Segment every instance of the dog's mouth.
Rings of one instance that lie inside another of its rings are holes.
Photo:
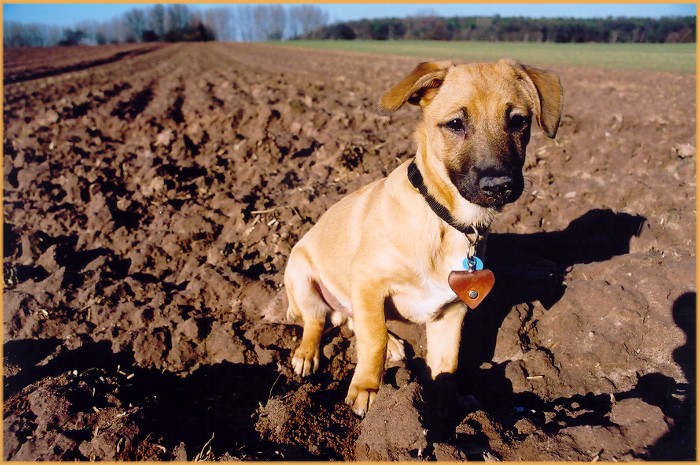
[[[515,202],[522,194],[524,190],[524,179],[521,173],[515,174],[495,173],[483,174],[479,176],[473,173],[464,174],[450,175],[453,183],[463,198],[472,203],[485,208],[500,208],[507,204]]]

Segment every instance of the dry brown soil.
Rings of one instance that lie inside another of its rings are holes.
[[[282,276],[289,250],[327,208],[344,195],[385,174],[413,155],[412,131],[420,113],[411,107],[385,117],[374,112],[379,96],[417,64],[414,58],[324,52],[250,44],[180,44],[176,45],[40,49],[6,53],[4,65],[4,458],[19,460],[207,459],[572,460],[690,459],[695,458],[695,126],[695,76],[558,67],[566,93],[564,117],[555,142],[535,132],[528,151],[526,193],[497,219],[489,243],[489,259],[498,281],[493,293],[465,321],[459,372],[452,379],[426,380],[422,328],[393,322],[390,328],[408,342],[408,360],[388,365],[383,390],[362,422],[342,403],[355,363],[353,336],[347,328],[329,329],[324,337],[322,370],[305,382],[289,369],[290,354],[300,337],[300,327],[285,322]]]

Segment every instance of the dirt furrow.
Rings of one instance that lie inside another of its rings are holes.
[[[65,65],[50,69],[41,70],[31,66],[31,63],[27,63],[27,67],[30,71],[25,74],[16,72],[12,73],[9,77],[5,78],[4,84],[20,82],[48,77],[66,73],[70,73],[117,62],[128,57],[132,57],[151,52],[157,47],[152,46],[150,47],[142,47],[138,49],[130,51],[122,51],[110,56],[95,59],[91,61],[83,61],[73,64]]]

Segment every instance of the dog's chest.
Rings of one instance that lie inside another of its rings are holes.
[[[457,300],[457,295],[452,291],[445,278],[444,282],[433,280],[424,280],[422,287],[408,286],[397,286],[394,291],[392,298],[394,304],[398,312],[407,319],[415,323],[424,323],[432,320],[437,317],[446,305]]]
[[[397,310],[402,316],[416,323],[424,323],[437,317],[447,304],[458,301],[458,297],[450,287],[448,281],[449,271],[462,269],[461,263],[464,258],[463,254],[457,253],[451,255],[442,265],[439,269],[429,273],[422,274],[416,282],[394,286],[392,290],[392,299]]]

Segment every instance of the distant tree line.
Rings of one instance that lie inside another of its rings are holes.
[[[641,43],[696,42],[696,20],[695,16],[681,17],[664,17],[659,19],[643,18],[612,18],[579,19],[571,18],[538,19],[519,17],[442,17],[427,15],[414,17],[364,20],[338,23],[323,27],[299,37],[304,39],[345,40],[361,39],[366,40],[430,40],[515,41],[554,42],[560,43],[579,42],[604,42],[609,43],[626,42]]]
[[[136,8],[120,16],[104,22],[92,21],[83,21],[69,28],[64,28],[42,24],[29,24],[18,22],[4,22],[4,47],[50,46],[59,45],[92,45],[146,42],[213,41],[251,41],[278,40],[306,35],[328,24],[328,13],[315,5],[249,5],[223,6],[202,10],[192,8],[184,4],[163,5],[158,4],[148,8]]]
[[[594,19],[501,17],[441,17],[428,14],[404,18],[391,18],[342,22],[329,25],[329,14],[317,5],[249,5],[223,6],[202,10],[183,4],[164,5],[158,4],[148,8],[135,8],[120,16],[104,22],[84,21],[69,28],[17,22],[4,22],[4,47],[71,45],[90,45],[162,41],[166,42],[219,40],[224,41],[255,41],[293,39],[378,40],[455,40],[561,42],[652,42],[696,42],[696,18],[692,16],[685,17],[643,18],[598,18]]]

